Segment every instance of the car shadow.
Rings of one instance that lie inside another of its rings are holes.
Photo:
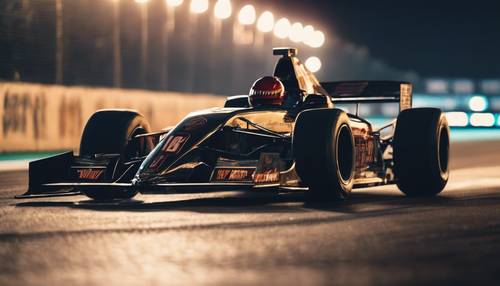
[[[216,196],[211,195],[206,197],[202,194],[195,197],[174,197],[173,200],[148,202],[148,196],[141,196],[137,199],[115,202],[102,203],[91,200],[81,200],[77,202],[63,201],[32,201],[16,203],[16,207],[66,207],[99,211],[156,212],[163,211],[187,211],[201,213],[291,213],[307,212],[314,210],[329,212],[356,214],[377,210],[392,211],[421,207],[450,206],[457,204],[462,204],[466,200],[468,204],[475,203],[487,204],[492,203],[498,203],[500,196],[472,196],[465,199],[461,197],[451,197],[444,193],[440,196],[428,198],[418,197],[407,197],[394,190],[394,192],[385,190],[381,192],[376,189],[354,191],[348,200],[341,201],[313,200],[305,193],[283,193],[279,194],[268,192],[261,193],[249,192],[238,192]]]
[[[26,202],[18,203],[17,207],[65,207],[89,210],[99,212],[164,212],[173,211],[217,214],[246,213],[250,214],[269,213],[284,213],[295,214],[299,212],[311,212],[317,214],[309,215],[299,215],[278,219],[254,219],[246,221],[223,221],[197,225],[168,225],[155,227],[155,231],[161,231],[222,228],[241,229],[281,226],[291,226],[341,222],[380,217],[386,217],[396,215],[430,212],[447,208],[478,206],[480,208],[500,204],[500,191],[497,187],[477,195],[471,195],[466,197],[447,194],[432,198],[414,198],[406,197],[396,192],[379,192],[372,190],[353,193],[351,199],[344,201],[309,201],[304,193],[280,194],[251,194],[246,193],[227,196],[207,197],[200,197],[167,201],[151,202],[136,200],[106,203],[99,203],[89,200],[84,200],[77,202],[56,202],[52,201]],[[149,226],[138,226],[133,228],[89,229],[64,231],[75,234],[100,232],[100,233],[121,231],[126,232],[132,232],[149,230]],[[42,233],[46,236],[59,236],[61,231],[49,232]],[[20,235],[12,232],[11,237],[17,237]],[[321,216],[315,211],[324,212]]]

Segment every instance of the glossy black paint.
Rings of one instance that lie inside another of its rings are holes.
[[[147,140],[156,144],[155,148],[145,157],[131,159],[127,162],[121,162],[116,155],[104,154],[90,158],[75,157],[69,154],[56,157],[39,162],[35,161],[30,169],[30,189],[27,194],[38,195],[39,190],[51,183],[51,187],[90,188],[93,184],[100,188],[108,184],[114,188],[135,188],[141,191],[151,190],[159,186],[216,186],[222,185],[211,181],[215,169],[221,161],[237,166],[241,164],[257,168],[261,159],[261,154],[272,153],[282,167],[280,174],[288,179],[275,185],[284,188],[304,188],[294,170],[294,156],[292,150],[292,138],[295,120],[299,113],[307,109],[326,108],[334,108],[334,102],[337,98],[329,94],[314,76],[300,62],[295,56],[297,51],[282,50],[278,53],[284,56],[278,60],[274,74],[283,82],[288,99],[282,107],[249,107],[247,98],[240,96],[230,98],[224,108],[214,108],[191,113],[169,131],[137,135],[134,140]],[[355,145],[355,187],[368,186],[393,183],[391,148],[392,135],[382,138],[379,131],[373,129],[370,123],[356,115],[349,114]],[[369,86],[382,87],[390,84],[390,101],[400,100],[395,82],[371,85],[370,82],[362,82],[363,92],[370,92],[369,96],[374,100],[385,101],[376,97],[377,90],[364,88]],[[68,170],[94,167],[103,169],[102,175],[98,171],[84,175],[76,175]],[[59,175],[48,174],[43,168],[49,160],[55,165]],[[381,89],[381,97],[386,96]],[[355,82],[346,82],[349,86]],[[411,93],[409,99],[411,104]]]

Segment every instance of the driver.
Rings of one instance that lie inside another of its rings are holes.
[[[277,77],[269,76],[265,76],[255,81],[250,90],[249,95],[249,99],[251,106],[257,107],[260,106],[281,106],[284,104],[286,96],[285,95],[285,89],[283,84]]]
[[[298,98],[302,95],[289,91],[285,91],[285,87],[281,80],[277,77],[273,76],[265,76],[255,81],[250,90],[249,95],[249,99],[250,105],[255,107],[264,106],[277,106],[287,108],[292,108],[302,101]]]

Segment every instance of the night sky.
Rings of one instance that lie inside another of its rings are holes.
[[[293,22],[310,23],[327,35],[325,46],[316,50],[297,43],[301,59],[313,55],[320,57],[324,65],[318,75],[322,79],[402,79],[415,82],[431,77],[441,78],[500,79],[500,0],[476,0],[472,1],[426,0],[399,1],[377,0],[232,0],[234,10],[232,20],[236,19],[238,10],[245,4],[254,4],[259,14],[266,10],[272,11],[277,18],[286,17]],[[292,45],[290,41],[267,41],[265,56],[260,46],[233,45],[231,22],[226,20],[217,47],[224,47],[224,52],[214,57],[215,65],[202,56],[194,58],[190,49],[196,46],[211,46],[210,16],[200,16],[194,27],[187,0],[176,11],[176,31],[171,34],[169,51],[165,55],[162,42],[164,15],[164,0],[149,1],[149,35],[147,76],[142,81],[136,72],[140,63],[141,19],[137,3],[132,0],[121,0],[120,19],[123,88],[163,89],[167,81],[162,72],[168,74],[168,90],[228,94],[249,90],[248,85],[265,70],[272,70],[273,59],[268,50],[275,45]],[[12,1],[0,1],[0,79],[17,79],[30,82],[54,83],[55,78],[55,12],[53,0]],[[112,13],[112,1],[90,0],[64,1],[64,79],[63,83],[69,85],[111,86],[113,77]],[[237,73],[229,85],[214,83],[216,76],[210,77],[206,74],[219,75],[223,79]],[[261,63],[270,61],[271,66],[263,67]],[[268,39],[276,39],[270,35]]]
[[[272,8],[288,15],[298,21],[317,21],[335,35],[358,46],[368,47],[371,56],[380,59],[389,65],[402,70],[413,70],[425,77],[461,77],[484,78],[500,77],[500,0],[450,1],[446,0],[426,1],[347,1],[343,0],[321,1],[287,0],[273,0]],[[265,3],[270,1],[256,1]]]

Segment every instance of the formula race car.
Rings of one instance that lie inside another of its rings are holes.
[[[229,97],[224,106],[191,113],[174,127],[156,132],[152,132],[145,118],[133,110],[101,110],[92,115],[84,128],[78,156],[68,152],[31,162],[29,166],[29,190],[17,198],[33,198],[51,196],[83,194],[95,200],[103,201],[132,198],[139,192],[153,193],[169,191],[240,190],[306,191],[312,198],[345,199],[353,188],[392,184],[396,184],[401,191],[410,196],[434,196],[444,189],[449,177],[449,129],[445,116],[438,108],[412,108],[412,85],[406,82],[376,81],[321,82],[296,58],[296,49],[276,48],[273,54],[280,56],[273,75],[261,78],[254,83],[249,94]],[[399,116],[387,125],[376,129],[358,114],[360,103],[399,103]],[[347,103],[357,106],[356,112],[349,113],[334,106]]]

